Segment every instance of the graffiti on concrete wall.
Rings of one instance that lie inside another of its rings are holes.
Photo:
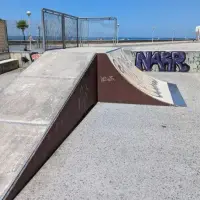
[[[31,54],[30,52],[30,57],[32,62],[33,62],[39,58],[40,56],[41,55],[37,52],[32,52]]]
[[[140,70],[145,71],[152,71],[154,66],[156,65],[157,66],[159,71],[166,71],[173,72],[177,71],[182,72],[187,72],[190,70],[190,66],[189,65],[185,63],[186,57],[186,56],[185,52],[180,51],[166,52],[161,52],[159,51],[153,52],[147,51],[149,52],[138,52],[136,53],[135,64]]]

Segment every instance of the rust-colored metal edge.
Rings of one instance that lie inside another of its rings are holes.
[[[99,102],[120,103],[137,104],[150,105],[165,106],[169,106],[171,105],[161,101],[160,101],[144,93],[129,83],[115,68],[109,59],[107,55],[108,54],[101,53],[97,54],[97,75],[98,96],[98,100]]]
[[[14,199],[17,195],[23,188],[31,179],[49,158],[61,144],[70,134],[77,126],[92,108],[96,105],[97,101],[97,61],[96,55],[85,73],[69,98],[56,118],[52,125],[47,132],[46,135],[23,169],[14,183],[3,199],[6,200],[10,200]]]

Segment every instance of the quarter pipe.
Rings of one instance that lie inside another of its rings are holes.
[[[98,77],[99,75],[98,84],[98,100],[105,102],[128,103],[140,104],[155,105],[163,105],[184,106],[186,105],[176,85],[163,81],[154,78],[140,71],[134,64],[129,56],[125,53],[123,48],[118,49],[110,51],[105,54],[98,54]]]

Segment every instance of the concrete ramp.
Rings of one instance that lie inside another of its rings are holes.
[[[25,185],[76,126],[93,106],[97,103],[96,82],[96,61],[95,54],[91,52],[85,53],[57,51],[46,52],[40,59],[35,62],[5,89],[0,94],[0,154],[0,199],[13,199],[16,195]]]
[[[152,78],[137,70],[134,66],[124,54],[122,49],[106,53],[97,53],[88,49],[75,50],[59,50],[46,52],[16,79],[6,88],[1,91],[0,96],[0,162],[0,199],[10,200],[14,198],[60,145],[68,136],[98,101],[108,102],[140,104],[155,105],[178,105],[174,100],[172,93],[179,94],[175,87],[170,91],[168,83]]]
[[[110,51],[105,54],[99,54],[98,58],[98,62],[100,66],[98,69],[99,83],[98,93],[99,95],[99,101],[105,102],[109,102],[124,103],[122,102],[138,104],[157,105],[164,105],[185,106],[185,103],[176,85],[163,81],[154,78],[140,71],[134,64],[129,57],[122,48]]]

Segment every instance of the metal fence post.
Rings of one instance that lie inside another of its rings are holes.
[[[46,50],[46,30],[45,25],[44,12],[45,12],[43,8],[42,11],[42,22],[43,36],[43,48],[45,52]]]
[[[79,19],[77,17],[77,47],[79,47]]]
[[[115,45],[119,44],[118,43],[118,23],[116,18],[115,20]]]
[[[67,48],[66,47],[65,40],[65,17],[63,13],[62,15],[62,39],[63,49]]]

